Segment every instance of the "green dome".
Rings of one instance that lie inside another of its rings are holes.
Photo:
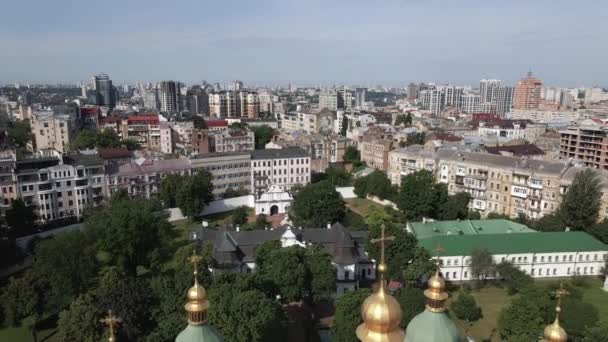
[[[445,313],[439,312],[433,312],[426,310],[414,317],[408,325],[406,331],[406,336],[404,342],[457,342],[461,341],[457,328],[453,322]]]
[[[223,338],[220,332],[211,326],[207,324],[200,325],[188,325],[178,336],[174,342],[223,342]]]

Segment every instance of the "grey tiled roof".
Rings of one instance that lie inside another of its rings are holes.
[[[245,263],[254,261],[255,247],[267,241],[280,240],[287,229],[291,229],[299,242],[319,244],[334,258],[334,262],[341,264],[352,264],[360,262],[370,262],[363,248],[363,242],[367,237],[367,231],[350,232],[337,222],[330,229],[324,228],[308,228],[302,229],[294,228],[284,225],[272,230],[238,231],[221,229],[217,230],[203,228],[196,233],[196,239],[204,242],[207,241],[212,243],[214,247],[214,257],[219,264],[228,264],[233,265],[240,262]]]

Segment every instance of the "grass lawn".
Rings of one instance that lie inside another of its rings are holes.
[[[468,333],[477,341],[481,341],[490,337],[497,324],[498,317],[502,309],[510,303],[512,297],[508,296],[505,291],[506,290],[496,287],[488,286],[472,293],[472,294],[480,307],[482,308],[483,318],[473,324]],[[467,324],[465,321],[461,321],[454,317],[452,318],[461,331],[463,335],[467,329]],[[458,291],[450,294],[450,301],[455,299],[458,295]],[[494,340],[499,341],[496,337]],[[448,309],[450,304],[448,302]]]
[[[375,208],[378,209],[382,209],[383,207],[382,205],[374,202],[370,200],[362,198],[353,198],[351,199],[345,199],[346,206],[359,215],[365,217]]]
[[[8,341],[23,342],[34,342],[30,331],[26,327],[22,327],[14,328],[10,328],[0,329],[0,341]],[[55,329],[49,329],[47,330],[43,330],[38,332],[38,341],[41,342],[59,342],[59,341],[55,334]]]
[[[225,212],[219,213],[204,216],[202,219],[208,221],[210,227],[223,225],[231,223],[231,217],[233,213],[233,210]],[[248,216],[248,221],[251,222],[255,221],[255,217],[253,208],[247,208]],[[200,221],[199,224],[200,226]]]

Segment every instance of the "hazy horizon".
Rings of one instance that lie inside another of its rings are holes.
[[[237,79],[249,84],[285,85],[291,83],[307,85],[354,84],[369,86],[380,84],[396,86],[421,81],[476,86],[481,78],[498,78],[512,85],[530,69],[547,85],[564,86],[606,86],[608,51],[605,41],[608,31],[608,3],[552,1],[547,0],[495,2],[481,1],[386,0],[379,3],[360,1],[309,1],[203,2],[192,0],[173,2],[151,0],[80,2],[61,0],[50,2],[24,1],[4,3],[3,10],[6,14],[0,24],[0,39],[6,46],[0,56],[0,83],[24,82],[37,83],[73,83],[86,80],[96,73],[106,72],[117,84],[170,79],[192,84],[204,81],[225,83]]]

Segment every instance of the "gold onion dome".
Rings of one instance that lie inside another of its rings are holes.
[[[555,293],[557,297],[557,304],[555,309],[556,313],[555,319],[553,323],[545,327],[544,332],[544,342],[567,342],[568,336],[565,330],[561,326],[559,322],[559,316],[561,312],[561,303],[562,297],[568,294],[567,290],[563,289],[563,284]]]
[[[380,264],[378,266],[378,272],[380,276],[379,289],[367,298],[362,305],[361,314],[363,322],[356,328],[356,334],[360,341],[365,342],[402,342],[405,336],[403,331],[399,326],[402,316],[401,307],[394,297],[387,293],[385,288],[384,273],[386,270],[386,266],[384,262],[384,242],[394,240],[394,237],[384,237],[384,227],[383,225],[381,238],[372,240],[372,243],[380,242],[381,256]]]

